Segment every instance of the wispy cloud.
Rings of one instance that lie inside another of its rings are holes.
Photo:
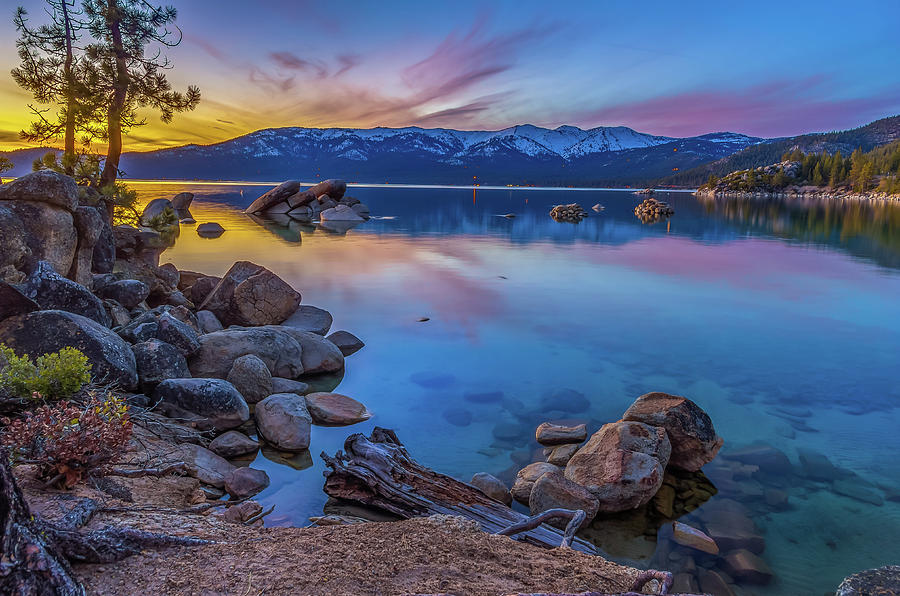
[[[489,33],[483,18],[475,26],[450,33],[422,58],[397,69],[401,84],[391,86],[363,77],[349,79],[339,78],[362,63],[360,56],[345,54],[325,58],[302,55],[288,51],[274,51],[268,54],[269,64],[249,66],[248,79],[268,94],[270,112],[277,112],[281,118],[314,125],[401,126],[410,124],[459,126],[481,120],[487,121],[491,112],[510,96],[510,92],[478,92],[497,86],[499,76],[514,67],[521,52],[555,32],[559,27],[542,23],[503,33]]]
[[[895,87],[863,97],[835,97],[836,84],[826,76],[812,76],[801,79],[772,81],[740,89],[705,91],[692,91],[609,106],[578,115],[574,119],[584,125],[624,124],[639,130],[674,136],[687,136],[708,132],[728,130],[763,136],[785,136],[813,131],[848,128],[862,124],[891,112],[900,111],[900,88]]]

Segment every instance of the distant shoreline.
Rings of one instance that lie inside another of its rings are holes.
[[[542,186],[508,186],[486,185],[461,185],[382,183],[371,183],[353,182],[347,183],[347,187],[365,188],[454,189],[477,190],[543,191],[551,190],[574,191],[615,191],[634,192],[643,189],[638,187],[564,187]],[[188,185],[189,184],[205,186],[228,185],[259,186],[277,186],[283,182],[270,182],[248,181],[172,180],[119,179],[124,183],[132,184]],[[695,193],[696,189],[655,189],[655,192]],[[302,184],[312,186],[321,181],[302,182]]]
[[[709,199],[755,199],[808,200],[827,201],[842,200],[874,202],[900,202],[900,195],[889,195],[885,193],[854,193],[819,191],[803,191],[793,190],[786,192],[758,191],[713,191],[705,189],[693,191],[694,196]]]

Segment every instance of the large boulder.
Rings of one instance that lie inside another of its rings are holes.
[[[226,378],[230,371],[235,360],[247,354],[253,354],[260,358],[275,377],[295,378],[304,373],[301,344],[289,334],[276,327],[248,328],[234,327],[199,336],[200,348],[189,358],[189,365],[192,373],[196,376]]]
[[[561,469],[549,471],[538,478],[533,485],[529,499],[529,506],[531,515],[536,515],[550,509],[558,508],[584,511],[586,515],[584,525],[589,524],[596,515],[599,509],[599,501],[590,491],[578,484],[566,478]],[[557,519],[549,522],[553,526],[565,527],[567,521]]]
[[[263,212],[276,205],[283,202],[289,197],[299,191],[302,185],[301,182],[294,180],[288,180],[268,191],[258,198],[245,209],[245,213],[251,214]]]
[[[0,186],[0,201],[29,201],[42,202],[59,207],[73,213],[78,206],[79,191],[75,179],[50,170],[42,170],[27,174],[8,183]]]
[[[278,449],[286,451],[303,451],[309,448],[310,442],[310,429],[312,420],[307,408],[305,398],[292,393],[271,395],[257,404],[254,411],[257,428],[261,437]]]
[[[529,505],[530,497],[534,484],[540,476],[551,471],[558,471],[560,468],[546,462],[536,462],[526,466],[518,472],[512,488],[510,492],[513,498],[517,501],[525,505]]]
[[[698,406],[689,399],[660,392],[653,392],[641,396],[627,409],[622,420],[639,422],[665,428],[671,445],[670,465],[689,471],[696,471],[715,457],[723,443],[723,439],[717,435],[710,417]]]
[[[134,279],[127,279],[113,282],[105,285],[97,289],[97,293],[101,298],[114,300],[129,310],[133,309],[146,300],[150,293],[150,287],[144,282]]]
[[[328,179],[317,184],[308,189],[308,191],[318,197],[325,195],[336,201],[342,199],[345,193],[347,186],[345,181],[337,179]]]
[[[300,305],[295,312],[281,324],[304,331],[315,333],[322,336],[326,335],[330,329],[333,322],[333,317],[328,311],[311,305]]]
[[[46,310],[33,312],[8,318],[0,323],[0,341],[21,354],[27,354],[33,358],[71,346],[83,352],[92,364],[91,374],[95,382],[115,383],[125,390],[135,390],[138,381],[134,356],[128,344],[112,331],[89,318],[60,310]]]
[[[344,330],[339,330],[327,336],[326,339],[336,345],[341,352],[345,357],[349,356],[360,350],[365,346],[364,342],[354,335]]]
[[[56,272],[68,273],[72,267],[78,243],[78,233],[74,223],[74,217],[71,211],[48,202],[22,200],[2,203],[17,216],[24,230],[23,238],[31,254],[26,261],[26,269],[30,269],[37,262],[43,260],[49,262]]]
[[[225,430],[239,426],[249,419],[249,409],[247,403],[230,382],[220,379],[204,378],[166,379],[155,388],[154,397],[163,412],[170,417],[187,419],[203,430]]]
[[[369,419],[372,414],[363,404],[349,397],[336,393],[317,392],[306,395],[307,408],[314,422],[319,425],[332,426],[343,426],[355,424]]]
[[[298,342],[302,350],[302,360],[303,374],[310,375],[337,372],[344,368],[344,358],[339,348],[329,341],[316,333],[308,332],[285,326],[267,326],[266,329],[275,329],[288,334]],[[272,371],[275,376],[289,376],[276,373]]]
[[[592,436],[586,444],[577,451],[567,464],[565,474],[568,479],[587,488],[598,498],[600,511],[612,512],[623,511],[636,508],[649,502],[662,485],[664,472],[671,453],[671,445],[664,429],[637,422],[621,421],[605,425]]]
[[[16,213],[5,204],[0,201],[0,279],[12,283],[19,283],[26,277],[23,272],[31,258],[31,250],[26,241],[26,230],[23,223]]]
[[[297,310],[301,299],[301,295],[275,274],[263,267],[246,261],[238,261],[232,266],[219,283],[205,299],[200,308],[212,311],[225,326],[235,325],[254,326],[280,324]]]
[[[101,300],[85,287],[58,274],[48,262],[40,261],[22,287],[23,293],[28,297],[34,300],[45,310],[61,310],[81,315],[91,319],[107,327],[111,326],[112,322]]]
[[[94,206],[79,206],[74,212],[73,222],[75,226],[78,238],[76,251],[71,268],[68,273],[69,278],[89,288],[91,288],[93,259],[95,246],[101,237],[104,228],[107,224],[106,219]]]
[[[179,378],[187,378],[191,377],[184,355],[174,346],[158,339],[151,339],[131,346],[135,357],[141,392],[149,394],[162,382],[168,379]]]
[[[149,226],[152,220],[164,214],[167,208],[174,214],[176,214],[175,208],[172,202],[164,198],[159,198],[150,201],[144,208],[140,217],[140,223],[144,226]]]
[[[271,373],[265,363],[257,356],[253,354],[247,354],[235,360],[226,378],[227,381],[231,382],[242,395],[248,403],[256,403],[274,393]]]
[[[196,313],[196,316],[200,333],[210,333],[223,330],[223,326],[216,316],[212,312],[205,310],[201,310]]]
[[[171,199],[171,203],[174,209],[179,213],[187,211],[190,209],[192,202],[194,198],[194,194],[190,192],[181,192]]]
[[[110,222],[107,217],[102,216],[105,212],[105,203],[102,201],[96,208],[102,219],[102,225],[98,239],[94,245],[92,253],[92,271],[98,273],[112,273],[116,258],[116,251],[115,236]]]
[[[162,314],[157,321],[158,326],[157,335],[158,338],[174,346],[183,354],[188,357],[195,353],[200,348],[199,335],[190,324],[179,319],[170,311]]]

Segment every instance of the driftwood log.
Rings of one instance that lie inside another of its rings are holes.
[[[476,488],[423,466],[412,459],[403,445],[392,430],[376,427],[369,438],[358,433],[348,436],[343,449],[332,458],[323,452],[321,456],[331,471],[326,471],[325,491],[329,496],[354,502],[388,512],[405,519],[439,514],[460,516],[476,521],[486,533],[497,533],[520,524],[527,524],[529,517],[490,498]],[[565,537],[562,531],[546,525],[540,525],[517,534],[516,539],[548,548],[554,548],[563,543]],[[576,538],[571,541],[571,548],[591,554],[598,554],[596,547],[584,540]]]
[[[84,499],[65,516],[60,524],[54,524],[33,515],[18,486],[9,464],[8,454],[0,449],[0,594],[15,594],[21,596],[79,596],[85,593],[72,571],[69,562],[107,563],[119,560],[147,548],[177,545],[193,545],[208,544],[206,540],[165,535],[127,528],[108,527],[83,533],[78,529],[87,524],[99,509],[99,505],[91,499]]]

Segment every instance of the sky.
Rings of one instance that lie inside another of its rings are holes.
[[[724,130],[767,137],[851,128],[900,112],[900,0],[707,1],[703,0],[483,1],[455,0],[352,2],[344,0],[167,0],[178,8],[183,43],[165,51],[175,66],[167,75],[177,90],[196,83],[203,94],[200,106],[165,126],[154,113],[146,113],[148,125],[133,130],[125,140],[126,150],[144,150],[194,143],[211,144],[263,128],[290,126],[325,127],[415,126],[494,130],[517,124],[631,127],[641,132],[671,136],[690,136]],[[30,95],[18,88],[8,73],[17,63],[12,16],[17,3],[28,9],[35,23],[43,19],[41,0],[0,0],[0,150],[23,147],[17,133],[28,124]]]

